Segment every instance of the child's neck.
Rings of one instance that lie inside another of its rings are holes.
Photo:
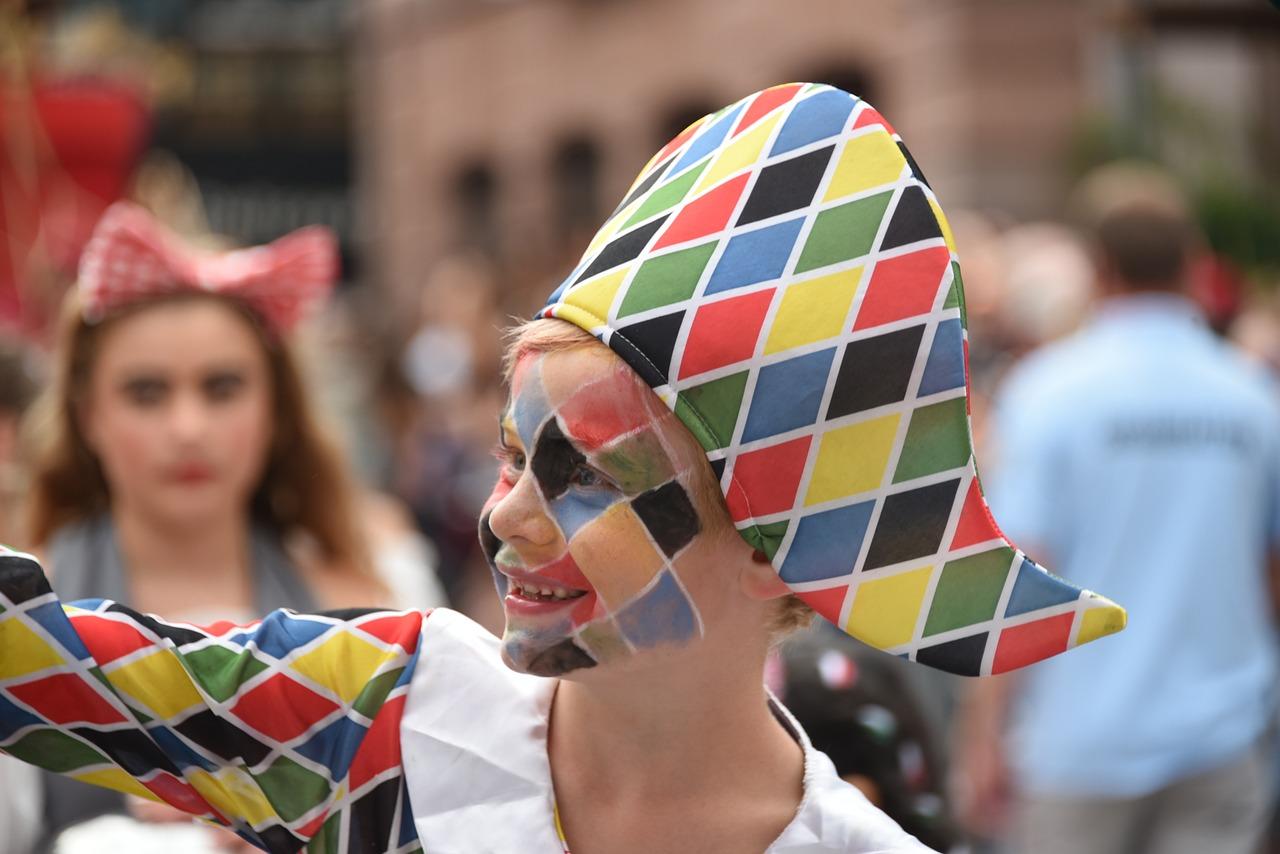
[[[627,814],[662,815],[689,828],[724,814],[725,805],[739,804],[754,809],[762,824],[758,831],[767,842],[779,834],[796,810],[803,794],[803,755],[801,749],[770,712],[762,685],[763,649],[756,655],[727,657],[702,656],[707,666],[673,667],[654,674],[621,673],[614,678],[561,681],[552,707],[549,752],[561,815],[575,852],[582,848],[583,837],[574,838],[573,830],[592,827],[589,815],[594,810],[612,811],[619,835]]]

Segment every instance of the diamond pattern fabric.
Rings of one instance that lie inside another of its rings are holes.
[[[853,95],[819,84],[790,84],[764,90],[695,123],[654,156],[616,213],[604,223],[572,276],[554,292],[539,316],[561,318],[587,329],[629,362],[704,446],[741,535],[768,555],[790,588],[835,625],[892,653],[957,673],[976,675],[1016,668],[1123,628],[1125,612],[1111,601],[1045,573],[1006,540],[989,514],[978,483],[969,427],[964,302],[958,255],[940,205],[900,138],[880,113]]]
[[[409,815],[399,748],[399,723],[417,654],[423,613],[352,612],[305,617],[281,610],[250,626],[221,625],[207,629],[164,623],[101,599],[63,606],[54,596],[34,559],[0,548],[0,750],[58,773],[168,804],[229,828],[251,843],[270,852],[422,852]]]

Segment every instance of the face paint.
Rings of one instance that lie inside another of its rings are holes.
[[[480,536],[508,616],[503,641],[504,656],[515,669],[551,677],[663,645],[686,644],[701,634],[701,619],[681,575],[681,556],[703,528],[686,484],[695,470],[688,460],[678,462],[670,431],[682,429],[633,372],[607,351],[581,348],[570,351],[526,356],[517,367],[511,401],[502,423],[504,470],[481,519]]]

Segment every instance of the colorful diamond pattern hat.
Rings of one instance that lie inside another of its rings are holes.
[[[766,553],[787,585],[824,617],[872,646],[944,670],[973,676],[1012,670],[1124,628],[1124,609],[1045,572],[1003,537],[986,506],[975,469],[968,412],[967,338],[960,268],[949,227],[934,194],[895,131],[875,109],[852,95],[825,85],[789,84],[758,92],[689,126],[655,155],[539,316],[567,320],[593,333],[639,373],[705,447],[734,521],[746,541]]]

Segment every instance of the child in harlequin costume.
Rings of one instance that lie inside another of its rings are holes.
[[[786,711],[761,688],[761,667],[780,617],[795,612],[794,596],[852,635],[908,659],[970,676],[1011,670],[1122,628],[1123,610],[1042,571],[999,534],[976,479],[967,419],[962,286],[946,223],[928,186],[888,123],[864,101],[828,86],[799,84],[766,89],[697,122],[657,153],[537,320],[522,329],[511,351],[511,400],[500,420],[502,473],[479,526],[508,617],[501,642],[451,611],[300,614],[279,610],[252,626],[171,624],[106,601],[57,602],[31,558],[10,552],[0,567],[0,750],[78,777],[165,801],[224,824],[269,851],[581,852],[646,850],[927,851],[840,779]]]

